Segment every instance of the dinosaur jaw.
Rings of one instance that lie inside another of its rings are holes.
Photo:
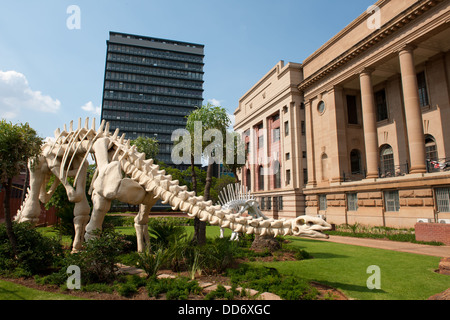
[[[328,235],[323,233],[322,231],[331,230],[332,226],[324,220],[320,218],[311,216],[300,216],[293,220],[292,228],[292,232],[294,236],[302,237],[328,239],[329,237]]]

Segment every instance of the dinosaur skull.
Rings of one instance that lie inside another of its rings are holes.
[[[331,225],[324,220],[318,217],[309,216],[305,215],[306,216],[300,216],[293,220],[292,227],[292,232],[294,236],[314,238],[328,238],[329,236],[321,232],[327,230],[331,230]]]

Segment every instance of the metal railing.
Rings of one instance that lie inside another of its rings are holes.
[[[410,170],[408,161],[406,163],[398,165],[384,167],[378,167],[378,178],[382,179],[385,178],[404,176],[408,174]],[[427,159],[426,162],[427,173],[440,172],[450,172],[450,158],[441,158],[438,160],[431,160]],[[345,172],[345,170],[342,174],[343,182],[359,181],[366,178],[366,169],[354,172]]]
[[[399,165],[390,166],[384,167],[380,167],[378,168],[378,172],[379,178],[386,178],[402,176],[409,174],[409,165],[407,161],[406,163]]]
[[[358,181],[362,180],[366,178],[366,171],[364,168],[363,170],[348,172],[343,171],[343,182]]]

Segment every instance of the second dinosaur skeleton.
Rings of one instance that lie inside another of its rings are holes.
[[[219,194],[219,201],[223,209],[230,209],[235,214],[241,216],[246,212],[255,219],[261,218],[265,220],[270,220],[261,212],[258,201],[251,195],[250,191],[244,188],[240,183],[227,185]],[[239,232],[232,231],[232,234],[230,240],[238,240],[239,236]],[[220,227],[220,237],[223,238],[224,228]]]
[[[109,123],[103,121],[98,129],[95,128],[95,118],[90,129],[88,118],[83,126],[80,118],[76,130],[71,122],[70,127],[55,131],[55,140],[45,142],[42,147],[42,152],[34,166],[29,165],[30,173],[30,188],[15,221],[37,223],[40,212],[40,202],[47,202],[60,182],[65,186],[70,201],[75,203],[74,215],[75,233],[75,240],[73,244],[73,251],[80,251],[83,239],[91,239],[97,230],[101,230],[104,218],[111,206],[111,202],[116,199],[122,202],[140,206],[135,222],[138,250],[142,252],[149,242],[148,221],[151,208],[159,199],[165,204],[170,204],[173,210],[179,210],[199,219],[224,228],[228,228],[235,232],[269,236],[290,235],[305,237],[328,237],[321,232],[332,227],[320,218],[309,216],[301,216],[296,218],[276,220],[242,215],[220,205],[215,205],[188,191],[186,186],[182,186],[150,159],[146,159],[145,154],[139,152],[124,135],[120,136],[118,128],[112,135],[109,130]],[[87,158],[90,154],[94,157],[97,167],[89,190],[93,205],[91,215],[85,192],[87,169],[88,165]],[[53,174],[56,178],[50,190],[46,190],[47,183]],[[71,176],[74,180],[72,185],[67,178]]]

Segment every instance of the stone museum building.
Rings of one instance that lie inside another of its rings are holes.
[[[241,179],[261,201],[262,208],[267,215],[289,218],[304,214],[324,216],[329,223],[339,224],[348,223],[394,227],[413,227],[419,221],[450,223],[450,1],[379,0],[374,7],[361,15],[301,63],[278,63],[240,99],[235,114],[236,122],[234,128],[244,133],[250,153],[246,166],[241,171]]]
[[[167,164],[172,164],[171,157],[171,136],[173,131],[180,128],[185,128],[186,116],[197,107],[201,107],[203,100],[203,89],[204,45],[115,32],[110,32],[110,37],[107,43],[107,50],[101,119],[110,122],[112,131],[119,127],[121,133],[125,133],[128,139],[136,139],[139,135],[158,139],[160,147],[158,159]]]

